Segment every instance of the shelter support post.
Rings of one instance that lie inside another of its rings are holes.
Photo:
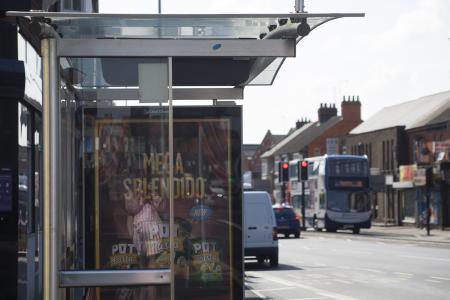
[[[43,210],[44,226],[43,239],[44,237],[43,278],[43,294],[45,300],[59,300],[58,265],[59,260],[58,241],[59,236],[58,231],[58,207],[59,191],[60,187],[58,179],[60,175],[59,148],[59,123],[60,118],[59,87],[59,79],[57,51],[57,40],[53,38],[45,38],[41,41],[43,61],[43,146],[44,179],[43,181],[44,197]]]

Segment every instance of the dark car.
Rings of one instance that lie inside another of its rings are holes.
[[[295,238],[300,238],[300,215],[296,213],[292,206],[284,205],[273,205],[273,208],[275,215],[277,225],[277,229],[278,233],[284,234],[287,238],[290,234],[294,234]]]

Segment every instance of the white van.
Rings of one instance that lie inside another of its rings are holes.
[[[264,263],[265,259],[269,259],[271,267],[275,267],[278,266],[278,241],[275,216],[272,207],[271,199],[268,193],[264,191],[245,191],[243,194],[244,226],[244,253],[246,257],[249,256],[256,257],[259,263]]]

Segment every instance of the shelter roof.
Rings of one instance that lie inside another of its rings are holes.
[[[438,93],[395,105],[386,107],[377,112],[377,113],[351,131],[350,134],[358,134],[390,128],[404,125],[406,130],[444,122],[450,118],[450,91],[446,91],[444,92]]]
[[[295,46],[306,34],[298,34],[298,26],[306,22],[311,30],[329,21],[344,17],[364,17],[363,13],[327,13],[321,14],[299,13],[277,14],[106,14],[54,12],[7,12],[8,16],[25,17],[51,24],[62,39],[66,40],[65,45],[60,48],[73,55],[60,55],[70,57],[88,57],[76,49],[87,50],[97,54],[92,56],[99,57],[99,44],[106,44],[105,48],[114,54],[118,52],[116,45],[128,45],[129,57],[147,57],[141,49],[158,50],[158,46],[152,43],[143,43],[142,40],[159,40],[158,43],[174,45],[163,49],[183,49],[183,56],[171,55],[164,51],[162,56],[174,56],[174,86],[228,86],[243,87],[249,85],[271,85],[276,77],[286,57],[295,56]],[[257,45],[251,55],[248,54],[249,44],[262,39],[265,46]],[[183,41],[188,45],[197,47],[195,53],[189,51],[190,47],[180,46],[179,41]],[[242,55],[238,57],[231,54],[233,49],[241,49]],[[198,55],[200,49],[207,54],[215,53],[216,57],[205,57],[209,55]],[[267,49],[266,54],[256,55],[254,51]],[[219,40],[223,41],[209,44],[207,40]],[[126,87],[137,83],[131,80]],[[194,43],[199,40],[207,42]],[[102,65],[104,60],[99,61]]]

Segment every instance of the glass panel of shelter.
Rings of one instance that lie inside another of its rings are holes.
[[[167,102],[170,88],[168,58],[147,59],[130,72],[139,80],[139,99],[116,99],[87,101],[79,97],[79,91],[84,83],[94,88],[107,84],[111,73],[121,74],[111,86],[126,87],[130,74],[126,74],[122,59],[114,68],[114,58],[110,59],[109,69],[105,70],[96,58],[70,58],[62,57],[60,61],[62,70],[61,91],[61,151],[63,179],[62,185],[61,230],[61,269],[66,271],[170,269],[169,216],[169,163],[171,155],[169,151],[169,106],[172,102]],[[84,287],[68,289],[69,299],[82,299],[87,296],[99,299],[170,299],[170,285],[127,286],[123,284],[116,287]]]
[[[173,200],[170,202],[169,183],[170,154],[169,143],[170,106],[161,102],[172,85],[159,81],[170,73],[166,58],[146,58],[128,68],[123,59],[109,58],[106,69],[98,58],[61,58],[62,74],[69,74],[61,86],[62,154],[64,180],[62,188],[64,201],[61,223],[63,240],[61,244],[62,255],[61,264],[63,270],[118,270],[171,269],[173,279],[170,285],[68,288],[69,299],[82,299],[87,296],[103,299],[173,299],[209,299],[212,295],[217,299],[233,299],[237,294],[241,269],[240,232],[241,208],[240,172],[241,114],[240,107],[220,107],[178,106],[173,108]],[[107,95],[98,101],[80,99],[84,88],[100,90],[104,87],[127,89],[130,83],[135,87],[135,82],[139,83],[139,99],[108,99]],[[174,264],[170,265],[170,203],[174,203],[173,250]],[[113,72],[124,76],[113,76],[107,72]],[[115,62],[121,68],[114,68]]]

